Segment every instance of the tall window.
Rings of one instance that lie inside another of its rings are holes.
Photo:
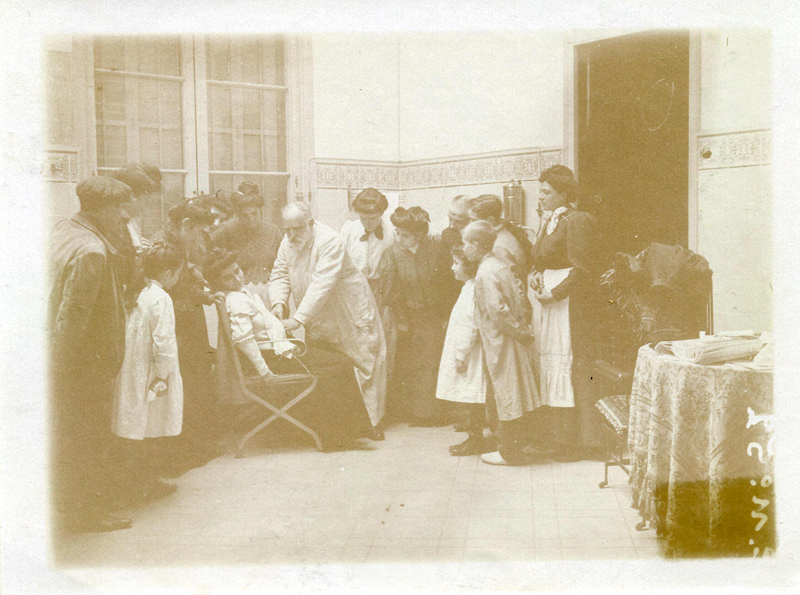
[[[209,185],[212,192],[219,190],[229,192],[246,180],[258,184],[267,195],[282,192],[285,201],[286,143],[284,53],[282,39],[278,36],[265,38],[219,37],[206,38],[206,83],[208,102]]]
[[[227,195],[246,179],[256,183],[267,200],[266,218],[272,220],[285,202],[288,177],[286,154],[286,91],[284,71],[284,45],[281,36],[239,37],[107,37],[95,39],[94,50],[98,171],[104,174],[133,162],[146,162],[158,166],[164,175],[165,190],[162,195],[146,198],[142,205],[141,222],[144,234],[149,237],[164,225],[169,208],[186,196],[219,191]]]

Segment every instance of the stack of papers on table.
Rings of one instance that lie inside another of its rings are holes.
[[[716,335],[702,337],[698,339],[657,343],[654,350],[660,354],[670,354],[682,360],[698,364],[712,364],[745,358],[749,359],[758,354],[762,347],[762,339],[750,331],[742,331],[734,333],[721,333]]]

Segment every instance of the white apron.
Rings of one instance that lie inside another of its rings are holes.
[[[556,407],[575,407],[575,402],[571,379],[572,359],[571,336],[569,318],[569,297],[544,305],[535,298],[535,293],[531,291],[530,296],[533,309],[532,324],[535,338],[533,350],[534,370],[538,381],[541,404]],[[571,268],[558,270],[544,270],[543,275],[543,282],[546,289],[551,290],[560,284],[568,276]]]

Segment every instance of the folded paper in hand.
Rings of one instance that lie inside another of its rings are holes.
[[[655,351],[659,354],[670,354],[682,360],[698,364],[711,364],[744,358],[750,358],[758,354],[762,347],[762,340],[753,333],[742,333],[737,336],[731,333],[721,336],[709,336],[691,340],[664,342],[658,343],[655,347]]]
[[[164,381],[158,380],[160,381],[154,382],[148,391],[147,396],[147,401],[152,402],[165,393],[167,389],[167,385]]]

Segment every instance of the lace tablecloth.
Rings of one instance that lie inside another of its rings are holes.
[[[628,439],[632,469],[633,506],[668,540],[669,552],[676,556],[764,556],[775,550],[775,510],[773,480],[773,374],[768,371],[750,370],[730,365],[697,365],[681,361],[673,356],[657,355],[650,346],[643,346],[639,351],[632,388]]]

